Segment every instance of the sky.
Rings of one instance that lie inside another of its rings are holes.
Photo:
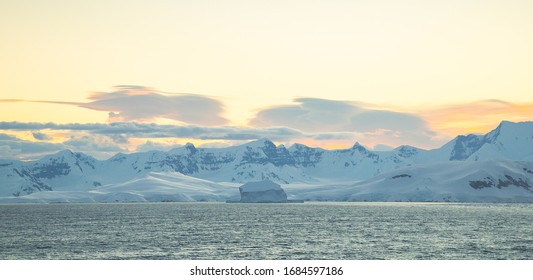
[[[427,149],[438,148],[459,134],[486,133],[503,121],[533,121],[533,0],[455,0],[443,1],[421,0],[329,1],[323,0],[217,1],[213,0],[179,1],[151,1],[5,0],[0,3],[0,158],[31,159],[66,148],[105,158],[117,152],[165,150],[190,142],[200,147],[224,147],[267,137],[279,144],[300,143],[332,149],[349,147],[358,142],[370,149],[387,150],[403,144]]]

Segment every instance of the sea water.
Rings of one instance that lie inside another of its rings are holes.
[[[307,203],[301,204],[236,204],[214,203],[128,203],[106,204],[44,204],[0,205],[0,259],[533,259],[533,204],[403,203]]]

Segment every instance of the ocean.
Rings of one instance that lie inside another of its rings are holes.
[[[296,204],[235,204],[203,203],[120,203],[86,204],[0,204],[0,259],[241,259],[344,259],[348,260],[379,259],[533,259],[533,204],[409,203],[383,203],[323,202]]]

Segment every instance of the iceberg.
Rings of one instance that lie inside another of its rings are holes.
[[[243,184],[239,189],[241,196],[240,203],[255,203],[259,202],[270,203],[274,203],[287,202],[287,196],[285,192],[280,185],[273,182],[269,180],[263,180],[265,181],[250,182]]]

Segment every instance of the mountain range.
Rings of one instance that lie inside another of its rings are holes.
[[[504,121],[494,130],[484,135],[471,135],[459,136],[438,149],[426,150],[404,145],[390,151],[372,151],[357,143],[349,149],[328,150],[295,144],[288,148],[282,145],[277,146],[268,139],[262,139],[238,146],[223,148],[198,148],[191,144],[165,152],[157,151],[127,154],[120,153],[106,160],[99,160],[84,154],[67,150],[32,161],[0,160],[0,202],[99,201],[221,201],[238,196],[238,186],[249,181],[271,180],[283,185],[291,199],[323,200],[418,201],[533,201],[533,122],[512,123]]]

